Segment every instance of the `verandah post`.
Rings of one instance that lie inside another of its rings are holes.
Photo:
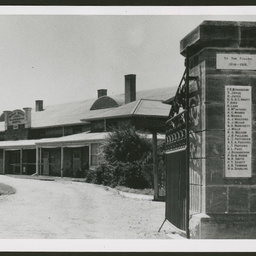
[[[158,187],[158,167],[157,162],[158,164],[157,157],[157,133],[155,132],[153,132],[152,135],[153,152],[153,168],[154,184],[154,200],[158,200],[158,193],[159,195],[158,190],[159,190]]]
[[[5,149],[3,149],[3,173],[5,176]]]
[[[38,176],[38,169],[39,171],[38,164],[38,146],[36,146],[36,173]]]
[[[22,155],[23,151],[21,147],[20,152],[20,175],[22,175],[22,166],[23,158],[22,160],[23,156]]]
[[[42,148],[39,148],[39,172],[41,176],[42,174]]]
[[[61,178],[63,178],[63,168],[64,164],[63,166],[64,159],[64,155],[63,157],[64,153],[63,150],[63,146],[61,146]]]

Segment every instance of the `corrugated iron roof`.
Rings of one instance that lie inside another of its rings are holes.
[[[37,147],[35,146],[42,147],[58,147],[62,146],[66,147],[70,146],[74,146],[80,147],[88,144],[89,143],[99,143],[104,140],[105,140],[109,133],[108,132],[94,133],[86,132],[82,132],[84,133],[74,134],[72,135],[55,138],[44,139],[32,140],[27,140],[5,141],[0,141],[0,148],[3,149],[9,150],[30,149],[34,149]],[[152,134],[144,134],[140,133],[140,137],[141,136],[148,139],[152,139]],[[157,135],[159,142],[165,140],[165,135],[161,134]]]
[[[72,142],[72,143],[77,142],[84,142],[97,141],[104,140],[106,137],[108,133],[106,132],[97,133],[83,132],[84,133],[75,134],[61,137],[57,138],[45,139],[41,141],[38,141],[36,144],[40,146],[40,145],[52,143],[55,144],[69,143]]]
[[[44,141],[46,139],[40,139],[36,140],[25,140],[7,141],[0,141],[0,148],[8,149],[10,150],[27,149],[35,149],[36,147],[36,143],[40,141]]]
[[[82,133],[66,136],[55,138],[44,139],[30,140],[26,140],[6,141],[0,141],[0,148],[3,148],[8,150],[29,149],[35,149],[36,145],[41,146],[48,145],[57,146],[64,145],[69,143],[73,144],[80,143],[87,143],[95,141],[99,141],[104,140],[108,133],[93,133],[86,132]]]
[[[169,105],[163,104],[162,102],[153,100],[143,100],[143,99],[138,103],[138,107],[135,109],[133,114],[139,115],[156,116],[168,117],[171,106]]]
[[[85,99],[87,100],[72,102],[68,103],[45,106],[43,111],[36,112],[35,109],[32,109],[31,116],[31,128],[42,128],[46,127],[67,125],[78,124],[82,124],[81,120],[86,120],[84,119],[90,118],[95,115],[101,115],[98,113],[110,113],[108,112],[114,108],[109,109],[91,110],[90,112],[90,108],[96,99]],[[177,88],[159,88],[151,90],[137,91],[136,94],[137,101],[130,103],[126,104],[123,109],[124,101],[124,94],[109,96],[117,102],[120,107],[115,108],[117,111],[118,115],[126,115],[131,113],[132,109],[137,103],[139,99],[148,99],[164,101],[173,96]],[[161,115],[161,111],[167,114],[167,107],[162,104],[163,106],[155,108],[148,106],[149,102],[143,101],[142,106],[137,110],[142,112],[140,114],[148,115],[152,114],[151,110],[155,109],[155,114]],[[0,122],[0,131],[4,131],[4,122]]]
[[[163,103],[161,101],[140,99],[140,100],[135,101],[124,105],[117,108],[106,109],[96,110],[95,113],[91,113],[85,118],[81,120],[89,121],[99,119],[104,119],[120,117],[136,115],[141,116],[155,116],[168,117],[168,116],[171,106]]]
[[[0,148],[6,148],[4,149],[13,148],[18,148],[16,149],[24,147],[27,148],[35,148],[35,140],[18,140],[16,141],[0,141]]]
[[[54,105],[45,107],[43,111],[40,111],[36,112],[33,108],[31,115],[31,127],[34,128],[54,126],[61,125],[74,124],[81,123],[80,119],[82,118],[90,112],[90,108],[92,104],[93,104],[95,100],[93,99],[89,99],[87,100],[74,102],[63,104]]]

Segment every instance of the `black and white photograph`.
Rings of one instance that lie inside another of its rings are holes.
[[[96,7],[0,7],[0,89],[0,250],[9,250],[17,248],[42,248],[43,244],[52,245],[54,241],[65,250],[69,243],[77,243],[76,250],[96,248],[100,250],[117,249],[131,250],[134,243],[139,250],[157,248],[164,251],[187,250],[183,245],[203,240],[226,246],[233,241],[232,251],[240,247],[235,241],[248,242],[248,250],[256,237],[256,7],[159,7]]]

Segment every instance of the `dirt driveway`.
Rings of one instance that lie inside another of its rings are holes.
[[[73,238],[80,239],[90,239],[94,238],[99,239],[129,239],[160,238],[162,239],[167,238],[163,229],[159,234],[158,230],[164,219],[165,206],[163,202],[157,202],[133,199],[120,196],[115,190],[100,186],[85,183],[68,181],[69,180],[47,181],[15,178],[1,175],[0,182],[13,186],[16,190],[16,194],[7,196],[0,196],[0,238],[17,239],[23,238],[28,239],[36,238],[45,239],[49,238],[60,239],[69,239]]]

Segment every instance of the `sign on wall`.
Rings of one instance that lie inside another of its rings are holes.
[[[225,171],[226,169],[225,177],[251,177],[252,173],[251,172],[252,158],[251,160],[252,146],[252,107],[251,90],[251,86],[225,86]]]
[[[216,59],[216,68],[218,69],[222,69],[241,70],[256,70],[256,54],[217,54]]]
[[[12,125],[25,124],[26,120],[25,122],[25,113],[23,111],[19,110],[15,110],[11,112],[8,116],[8,125]]]

